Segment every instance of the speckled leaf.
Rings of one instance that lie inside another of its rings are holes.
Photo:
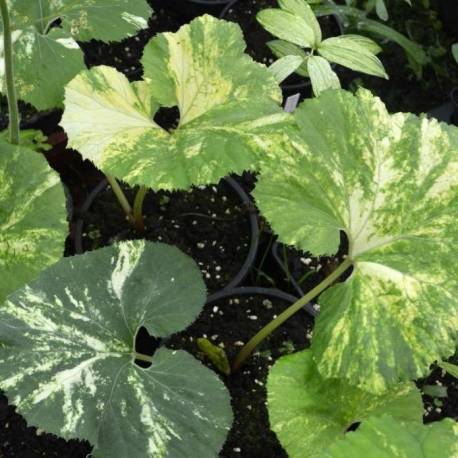
[[[390,115],[381,101],[364,89],[356,94],[338,90],[324,92],[319,98],[305,102],[295,111],[301,137],[292,140],[292,151],[282,155],[283,166],[264,172],[254,192],[258,205],[282,241],[317,255],[334,254],[339,246],[340,231],[344,230],[349,240],[349,256],[354,262],[354,271],[347,281],[330,288],[320,296],[321,313],[317,321],[312,347],[321,373],[328,377],[344,377],[370,391],[380,392],[401,380],[414,379],[427,375],[430,363],[454,354],[458,317],[458,266],[456,262],[458,239],[458,129],[426,118],[402,113]]]
[[[276,131],[280,136],[284,123],[292,118],[281,110],[281,91],[273,76],[266,67],[255,62],[243,52],[245,46],[240,28],[236,25],[207,16],[203,16],[182,27],[177,33],[163,33],[152,39],[146,47],[143,58],[146,82],[130,84],[122,74],[108,67],[100,66],[80,74],[66,88],[65,111],[61,122],[69,137],[71,146],[105,172],[115,176],[133,185],[140,184],[153,188],[174,189],[186,189],[192,185],[215,183],[230,172],[239,172],[257,167],[258,158],[269,146],[279,148],[274,140]],[[179,127],[169,133],[152,121],[157,107],[145,108],[143,100],[150,100],[151,96],[163,106],[178,106],[180,117]]]
[[[94,458],[133,458],[186,456],[190,449],[199,457],[216,457],[224,441],[232,419],[229,396],[222,382],[209,370],[187,353],[161,347],[153,354],[151,367],[141,368],[135,363],[134,340],[139,327],[145,326],[154,337],[165,337],[189,325],[202,309],[205,299],[205,287],[199,271],[193,260],[172,246],[133,240],[74,257],[65,258],[41,274],[37,281],[12,294],[0,312],[0,386],[29,423],[65,438],[77,437],[89,440],[94,446]]]
[[[372,418],[362,424],[357,431],[347,434],[345,438],[332,445],[327,452],[319,456],[323,458],[390,458],[394,457],[407,458],[456,458],[458,454],[458,424],[450,418],[424,425],[417,423],[403,423],[387,415],[379,418]]]
[[[423,407],[420,393],[413,383],[408,382],[397,386],[379,397],[349,385],[344,380],[330,379],[323,379],[317,370],[310,350],[305,350],[279,359],[270,371],[267,384],[269,417],[272,430],[275,432],[290,458],[301,458],[306,456],[310,458],[322,456],[322,452],[331,444],[345,437],[345,432],[353,423],[366,421],[369,417],[386,413],[404,421],[422,422]],[[346,457],[354,457],[350,454]]]
[[[0,308],[8,294],[36,277],[40,271],[60,258],[64,251],[64,243],[68,230],[66,218],[65,198],[64,191],[57,174],[50,168],[42,155],[24,147],[13,146],[0,137],[0,299]]]
[[[35,106],[39,111],[62,106],[65,85],[84,68],[83,54],[75,40],[86,41],[94,38],[107,41],[116,40],[132,35],[140,29],[146,27],[151,10],[145,0],[78,0],[61,0],[57,1],[45,0],[38,1],[22,0],[9,0],[12,17],[15,67],[15,81],[19,98]],[[5,92],[3,45],[3,36],[0,29],[0,91]],[[57,28],[50,26],[57,19],[61,19],[61,26]]]

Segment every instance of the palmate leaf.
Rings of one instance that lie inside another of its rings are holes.
[[[50,168],[42,155],[25,147],[13,146],[0,136],[0,308],[8,294],[29,281],[33,280],[39,272],[62,257],[64,250],[64,243],[68,230],[66,218],[65,198],[64,191],[57,174]]]
[[[134,342],[137,331],[144,325],[154,337],[165,337],[184,328],[194,320],[201,310],[205,301],[205,288],[200,272],[194,262],[175,247],[143,241],[133,241],[111,246],[80,256],[65,258],[41,274],[37,281],[12,294],[0,312],[0,386],[29,423],[65,438],[77,437],[89,440],[94,446],[94,458],[189,456],[189,449],[199,457],[215,457],[223,443],[232,420],[229,396],[222,382],[189,354],[161,347],[154,353],[150,368],[142,368],[135,364]]]
[[[282,148],[274,133],[282,136],[282,127],[291,117],[281,111],[281,91],[273,76],[266,67],[255,62],[243,52],[245,46],[240,28],[234,24],[219,20],[207,15],[196,19],[175,33],[163,33],[152,39],[146,47],[143,57],[145,82],[130,84],[124,76],[112,68],[101,66],[79,74],[66,88],[65,111],[61,122],[69,137],[70,145],[106,173],[113,175],[132,185],[140,184],[157,189],[187,189],[192,185],[215,183],[229,173],[256,168],[259,155],[263,155],[266,148]],[[151,99],[166,107],[177,106],[180,113],[180,125],[171,132],[165,131],[152,120],[158,107]]]
[[[400,420],[421,423],[423,411],[421,396],[414,384],[409,382],[398,385],[382,395],[377,396],[349,385],[344,380],[324,379],[318,373],[310,350],[305,350],[279,359],[270,371],[267,384],[269,417],[272,430],[275,432],[290,458],[321,457],[325,449],[345,437],[345,431],[356,422],[364,423],[368,418],[386,413]],[[352,457],[355,455],[349,454],[345,457]]]
[[[86,41],[93,39],[108,41],[120,40],[135,33],[140,29],[147,26],[147,19],[152,11],[145,0],[61,0],[57,1],[47,0],[10,0],[9,4],[12,18],[15,68],[15,81],[19,97],[40,110],[44,110],[61,106],[63,101],[65,85],[77,74],[85,68],[83,54],[75,40]],[[4,78],[3,36],[0,24],[0,90],[4,92],[5,83]],[[50,27],[57,20],[61,21],[60,27]]]
[[[358,431],[347,434],[345,438],[334,444],[324,453],[319,457],[324,458],[364,458],[368,457],[375,458],[390,458],[394,457],[411,458],[453,458],[458,456],[458,424],[451,419],[447,418],[441,421],[424,425],[420,423],[404,423],[387,415],[377,418],[372,418],[362,424]]]
[[[341,229],[349,238],[349,256],[354,262],[354,271],[349,279],[328,289],[320,297],[321,313],[317,321],[312,347],[320,372],[327,377],[343,377],[375,394],[402,380],[419,378],[427,374],[431,363],[454,353],[458,321],[458,266],[456,262],[458,238],[458,130],[431,120],[401,113],[390,115],[381,101],[364,89],[355,95],[338,89],[324,92],[318,99],[305,101],[295,112],[301,135],[292,142],[292,151],[281,156],[282,166],[263,173],[254,192],[258,206],[282,241],[317,255],[332,254],[338,250]]]

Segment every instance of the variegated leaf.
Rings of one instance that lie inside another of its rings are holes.
[[[372,418],[362,424],[357,431],[347,434],[345,438],[334,444],[324,453],[319,457],[324,458],[368,458],[390,458],[394,457],[411,458],[454,458],[458,456],[458,424],[450,418],[424,425],[420,423],[405,423],[386,415],[379,418]]]
[[[332,379],[325,380],[319,375],[310,350],[306,350],[279,359],[270,371],[267,384],[269,417],[272,430],[275,432],[290,458],[301,458],[306,456],[310,458],[323,456],[323,452],[332,444],[344,438],[348,428],[358,421],[364,423],[369,417],[387,413],[400,420],[421,423],[423,411],[421,396],[413,383],[400,384],[382,395],[377,396],[349,385],[344,380]],[[348,453],[347,457],[355,456]]]
[[[322,310],[317,322],[312,347],[321,373],[327,377],[344,377],[372,392],[380,392],[401,380],[415,379],[427,374],[431,363],[454,353],[458,324],[458,267],[456,262],[458,239],[458,129],[425,118],[401,113],[390,115],[381,101],[366,90],[360,90],[356,95],[340,90],[324,92],[318,99],[305,101],[295,113],[301,135],[292,141],[292,151],[282,156],[282,167],[264,171],[254,194],[259,207],[284,242],[317,255],[336,253],[341,230],[345,231],[349,241],[349,257],[354,261],[354,269],[350,278],[326,291],[320,298]]]
[[[133,458],[187,456],[191,449],[196,456],[216,457],[224,441],[232,419],[229,396],[223,384],[214,374],[185,352],[160,348],[153,354],[151,367],[143,368],[135,364],[135,336],[141,326],[145,326],[154,337],[165,337],[185,327],[193,321],[201,310],[205,301],[205,288],[199,269],[191,259],[173,246],[133,240],[74,257],[65,258],[42,273],[36,281],[11,295],[0,312],[0,386],[29,423],[65,438],[84,438],[94,444],[94,458]]]
[[[39,110],[44,110],[61,106],[63,101],[65,85],[85,67],[82,52],[75,40],[87,41],[94,38],[107,41],[118,40],[130,35],[147,26],[147,20],[151,11],[145,0],[78,0],[61,0],[57,1],[47,0],[34,1],[26,0],[10,0],[9,4],[12,18],[13,30],[15,73],[15,81],[19,98],[31,104]],[[0,90],[5,93],[3,42],[3,36],[0,24]],[[59,27],[53,27],[52,25],[58,19],[62,21]]]
[[[177,33],[163,33],[152,39],[146,47],[143,58],[145,82],[130,84],[124,76],[112,68],[101,66],[79,74],[66,88],[65,111],[61,122],[69,137],[70,145],[105,172],[115,176],[132,185],[139,184],[158,189],[186,189],[192,185],[215,183],[230,172],[239,172],[256,167],[258,158],[268,147],[279,148],[274,141],[276,131],[281,137],[284,124],[291,118],[280,109],[281,91],[273,76],[266,67],[255,62],[243,52],[245,46],[240,28],[236,25],[207,16],[203,16],[184,26]],[[180,114],[179,126],[170,133],[154,123],[153,117],[158,107],[151,103],[151,97],[163,106],[178,106]]]
[[[0,308],[9,293],[35,278],[41,270],[57,261],[64,253],[64,243],[68,230],[66,218],[65,198],[64,191],[57,174],[50,168],[42,155],[30,149],[9,144],[0,135]]]

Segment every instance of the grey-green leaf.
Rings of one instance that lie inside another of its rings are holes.
[[[387,78],[389,78],[381,62],[368,46],[361,45],[361,39],[354,40],[353,35],[343,36],[329,38],[323,41],[318,49],[318,53],[329,61],[342,65],[351,69],[371,75]]]
[[[289,55],[290,56],[285,56],[276,61],[271,65],[270,64],[269,69],[274,76],[277,82],[280,83],[293,73],[301,66],[304,61],[304,59],[299,56]]]
[[[379,417],[374,417],[363,423],[357,431],[347,434],[345,438],[330,447],[328,451],[322,454],[320,458],[368,458],[390,458],[394,457],[411,458],[455,458],[458,454],[458,424],[450,418],[424,425],[419,423],[402,422],[387,415]]]
[[[274,140],[276,135],[283,136],[283,125],[293,118],[282,112],[280,87],[266,67],[255,62],[243,52],[245,46],[240,28],[236,25],[206,15],[196,19],[175,33],[159,34],[146,45],[142,61],[145,81],[130,84],[125,76],[110,67],[100,66],[80,74],[66,87],[66,107],[61,123],[69,135],[70,145],[104,171],[133,185],[140,184],[157,189],[186,189],[193,185],[216,183],[227,174],[257,168],[259,157],[263,157],[266,145],[274,150],[280,147]],[[153,121],[158,105],[153,99],[163,106],[177,106],[180,113],[179,126],[168,132]],[[212,43],[211,53],[207,43]]]
[[[0,308],[9,293],[35,278],[39,272],[62,257],[64,250],[64,242],[68,232],[64,191],[57,173],[51,169],[42,155],[32,150],[19,146],[14,146],[5,141],[1,136],[0,140],[0,300]]]
[[[458,63],[458,43],[454,43],[452,46],[452,54],[454,58],[456,63]]]
[[[324,377],[341,377],[374,393],[382,392],[401,380],[416,379],[428,374],[430,364],[454,354],[458,327],[457,247],[458,243],[458,129],[423,117],[400,113],[391,116],[382,102],[368,91],[360,90],[356,95],[340,90],[330,90],[300,105],[295,114],[300,130],[299,138],[291,137],[291,151],[285,148],[281,157],[282,167],[265,167],[254,193],[258,206],[282,241],[317,255],[332,254],[338,250],[342,229],[349,239],[349,256],[354,262],[353,274],[344,282],[334,285],[320,296],[321,312],[316,322],[312,348],[320,370]],[[431,327],[431,315],[436,326]]]
[[[201,310],[205,301],[205,287],[199,270],[193,260],[174,247],[142,241],[133,241],[118,244],[82,255],[63,259],[42,273],[36,281],[12,294],[0,312],[0,385],[16,408],[31,424],[63,437],[87,439],[94,445],[94,458],[131,458],[186,456],[189,450],[201,457],[216,457],[224,441],[232,420],[229,396],[222,382],[209,370],[187,353],[161,347],[153,354],[151,367],[141,368],[135,362],[134,340],[138,329],[144,325],[154,337],[165,337],[185,327],[193,321]]]
[[[267,384],[269,418],[271,426],[290,458],[319,457],[327,447],[345,437],[345,432],[356,422],[364,422],[370,417],[386,413],[404,421],[422,422],[423,407],[420,393],[413,383],[400,384],[382,395],[376,396],[347,384],[344,380],[332,379],[325,380],[319,375],[310,350],[305,350],[279,359],[270,371]]]
[[[270,33],[276,37],[285,40],[302,47],[311,48],[315,47],[315,35],[313,30],[303,18],[279,9],[266,9],[259,12],[256,16],[259,23]]]
[[[336,89],[340,88],[340,82],[338,77],[331,67],[328,61],[322,57],[318,56],[310,56],[307,60],[307,67],[315,97],[325,90],[330,89]]]
[[[388,11],[387,10],[384,0],[376,0],[375,5],[377,15],[381,20],[386,21],[389,19]]]

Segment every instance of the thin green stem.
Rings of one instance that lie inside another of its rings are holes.
[[[106,177],[125,214],[129,222],[133,224],[134,221],[132,208],[125,195],[122,189],[117,181],[114,177],[110,175],[106,175]]]
[[[133,214],[135,227],[137,231],[141,232],[145,232],[145,227],[143,215],[143,206],[144,200],[148,190],[147,186],[140,186],[136,194],[134,202]]]
[[[9,14],[6,0],[0,0],[0,9],[3,23],[4,45],[5,76],[9,115],[9,139],[11,144],[19,145],[20,137],[20,123],[18,105],[17,101],[16,88],[14,82],[14,73],[13,50],[11,28]]]
[[[146,362],[150,362],[150,364],[153,360],[153,357],[151,356],[140,353],[134,352],[134,359]]]
[[[276,318],[259,331],[241,350],[236,357],[231,368],[233,372],[237,371],[258,345],[283,323],[302,308],[313,299],[336,281],[348,268],[352,266],[353,262],[350,258],[347,258],[334,271],[319,284],[300,299],[284,311]]]

